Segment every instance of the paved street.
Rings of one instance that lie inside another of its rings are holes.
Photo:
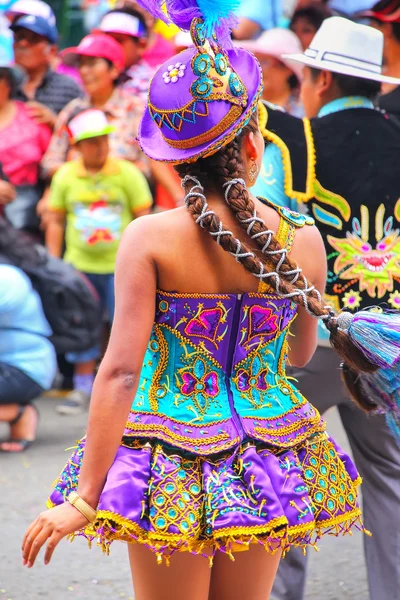
[[[55,600],[104,600],[133,599],[126,549],[123,543],[113,543],[110,557],[105,557],[97,547],[89,551],[84,540],[75,541],[72,545],[64,541],[58,547],[51,563],[46,567],[40,562],[31,570],[23,569],[20,557],[20,545],[25,528],[43,507],[52,482],[56,477],[70,452],[63,452],[83,434],[86,417],[59,417],[54,410],[56,399],[46,398],[38,403],[41,415],[41,420],[37,443],[25,455],[0,455],[0,600],[41,600],[45,598]],[[320,553],[310,550],[310,566],[306,600],[368,600],[362,549],[362,535],[357,533],[340,540],[328,538],[320,542]],[[328,415],[328,429],[347,450],[347,445],[335,411]],[[0,428],[0,439],[6,435],[6,428]]]

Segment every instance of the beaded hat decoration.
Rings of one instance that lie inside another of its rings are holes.
[[[148,97],[148,104],[139,129],[139,142],[144,152],[152,159],[175,164],[191,162],[214,153],[233,139],[242,129],[249,120],[258,103],[262,90],[262,76],[259,63],[251,53],[245,50],[229,48],[230,38],[217,29],[222,20],[216,20],[217,25],[211,27],[205,18],[197,17],[191,20],[190,29],[193,45],[171,59],[159,68],[151,81]]]

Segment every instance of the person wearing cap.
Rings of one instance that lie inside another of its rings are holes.
[[[240,46],[253,52],[262,66],[264,87],[263,94],[263,100],[276,104],[296,116],[303,116],[304,112],[299,97],[299,92],[302,75],[302,66],[285,60],[282,55],[286,53],[297,53],[302,51],[301,43],[299,39],[292,31],[281,28],[275,28],[264,32],[255,40],[236,42]]]
[[[58,170],[51,183],[49,206],[49,220],[46,230],[46,245],[52,256],[62,257],[65,230],[65,250],[64,259],[86,275],[98,292],[103,309],[111,324],[114,313],[114,275],[116,255],[122,232],[133,219],[149,213],[153,200],[145,177],[132,163],[110,156],[109,136],[114,130],[114,126],[110,125],[104,112],[96,109],[87,109],[74,116],[67,124],[68,134],[80,158],[66,163]],[[74,389],[56,409],[61,414],[76,414],[86,409],[89,403],[97,360],[100,356],[100,339],[99,346],[82,353],[69,353],[65,358],[75,366],[73,381]]]
[[[63,51],[62,56],[77,65],[85,92],[85,97],[72,100],[61,112],[58,117],[51,142],[42,162],[42,166],[46,174],[51,177],[66,160],[74,157],[76,151],[71,145],[66,126],[73,115],[82,110],[89,108],[97,108],[104,111],[109,121],[114,127],[109,139],[111,156],[128,160],[136,164],[144,173],[149,174],[149,164],[147,159],[141,151],[136,139],[139,123],[143,113],[143,102],[118,86],[118,79],[124,69],[124,54],[121,45],[110,36],[104,33],[93,33],[83,38],[78,46]]]
[[[373,6],[370,10],[358,13],[355,17],[367,19],[370,24],[380,30],[384,36],[384,70],[385,74],[391,77],[400,78],[400,0],[381,0]],[[400,86],[394,83],[384,83],[382,86],[382,92],[379,98],[378,104],[380,108],[396,118],[400,121]]]
[[[26,102],[30,113],[39,123],[46,124],[53,128],[58,114],[69,102],[75,98],[82,96],[82,90],[76,82],[67,76],[55,72],[51,66],[57,54],[58,33],[55,25],[41,16],[30,15],[23,15],[14,20],[10,27],[14,34],[14,47],[15,63],[26,72],[26,77],[18,89],[16,99]]]
[[[335,310],[354,312],[365,307],[383,304],[396,311],[400,309],[400,217],[398,199],[400,195],[400,128],[391,118],[373,107],[382,83],[399,84],[400,81],[382,74],[383,34],[376,29],[339,17],[332,17],[325,20],[304,54],[285,56],[305,66],[301,94],[307,117],[301,120],[264,105],[260,106],[260,121],[266,143],[262,171],[254,191],[280,204],[311,213],[323,237],[327,254],[328,280],[325,299]],[[318,349],[306,369],[292,369],[291,375],[298,380],[300,390],[322,413],[336,405],[358,468],[363,478],[363,502],[366,527],[373,535],[364,539],[370,597],[381,600],[399,600],[400,554],[400,522],[398,518],[400,502],[400,451],[382,415],[368,415],[353,405],[341,383],[340,364],[329,344],[328,338],[321,327]],[[273,597],[282,600],[303,600],[307,560],[298,550],[292,550],[282,563],[276,582]]]
[[[62,57],[78,66],[86,96],[73,101],[60,113],[50,145],[41,164],[45,172],[50,178],[63,162],[75,154],[65,130],[65,125],[77,110],[92,107],[103,109],[115,129],[110,135],[110,144],[111,154],[118,158],[124,158],[133,162],[143,171],[149,180],[152,176],[155,181],[166,188],[176,204],[182,201],[182,188],[171,175],[167,165],[150,162],[142,152],[136,139],[140,120],[144,110],[144,100],[120,86],[120,77],[125,67],[125,58],[122,46],[111,36],[102,32],[95,32],[84,38],[76,48],[67,49],[62,52]],[[40,211],[45,214],[45,200]]]
[[[6,17],[10,20],[11,23],[21,16],[26,15],[31,15],[43,18],[51,24],[49,25],[56,26],[56,20],[54,12],[51,6],[42,0],[16,0],[5,12]]]
[[[129,90],[133,95],[141,97],[146,103],[149,84],[154,70],[150,66],[143,58],[143,54],[146,49],[148,41],[149,33],[146,22],[143,16],[140,12],[130,8],[123,8],[110,11],[101,19],[98,30],[109,35],[119,43],[123,48],[125,60],[125,69],[123,75],[127,80],[120,85],[125,89]]]

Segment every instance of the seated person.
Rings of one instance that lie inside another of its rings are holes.
[[[48,338],[52,332],[44,314],[40,298],[33,288],[30,280],[20,269],[9,264],[2,264],[0,258],[0,422],[7,422],[10,427],[10,438],[0,444],[0,452],[21,452],[28,448],[35,439],[38,422],[38,415],[32,401],[44,391],[50,389],[56,372],[56,355],[52,344]],[[20,238],[4,219],[0,219],[0,254],[12,263],[13,255],[34,260],[30,245]]]

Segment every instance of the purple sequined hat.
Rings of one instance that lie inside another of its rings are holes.
[[[258,103],[262,90],[262,75],[258,60],[249,52],[242,49],[224,49],[216,40],[216,35],[206,38],[204,31],[204,22],[200,19],[194,19],[191,26],[191,33],[194,45],[175,56],[159,68],[151,82],[148,97],[148,104],[139,130],[139,141],[144,152],[152,159],[176,164],[194,161],[199,158],[213,154],[235,137],[249,120]]]

